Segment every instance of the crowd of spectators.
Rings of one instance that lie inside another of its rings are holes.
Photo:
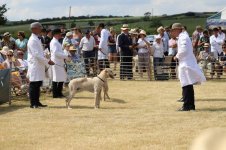
[[[73,63],[84,61],[86,73],[87,76],[96,76],[102,69],[110,67],[113,63],[113,69],[117,70],[117,64],[120,60],[120,79],[123,80],[127,79],[132,81],[133,77],[133,58],[137,56],[138,58],[138,66],[137,70],[140,77],[143,78],[143,73],[147,72],[148,80],[151,80],[151,75],[150,56],[153,56],[154,71],[155,79],[158,77],[158,70],[164,62],[166,56],[175,56],[177,53],[177,37],[173,37],[170,32],[170,27],[160,27],[155,30],[159,33],[155,37],[153,43],[147,38],[147,34],[144,30],[136,28],[130,29],[128,24],[124,24],[121,28],[121,33],[117,34],[114,28],[106,28],[104,24],[100,23],[94,30],[87,30],[82,33],[81,29],[76,28],[66,31],[62,29],[62,38],[58,39],[62,46],[62,50],[66,54],[71,56],[69,60],[65,60],[65,63],[70,62],[75,62]],[[203,30],[202,26],[197,26],[191,37],[194,53],[197,58],[197,62],[206,75],[206,69],[210,69],[211,78],[214,78],[215,72],[218,79],[222,75],[226,61],[226,55],[225,34],[220,27],[214,28],[211,30]],[[27,58],[27,51],[28,35],[22,31],[18,31],[17,37],[13,37],[9,32],[4,32],[0,41],[0,69],[9,68],[17,71],[17,74],[13,74],[12,81],[19,89],[22,84],[22,80],[26,77],[26,71],[28,67]],[[39,38],[42,43],[46,57],[51,58],[50,43],[53,37],[52,36],[52,30],[43,28]],[[172,58],[171,63],[171,78],[176,79],[176,63]],[[183,32],[187,33],[185,25]],[[26,79],[28,83],[30,79]]]

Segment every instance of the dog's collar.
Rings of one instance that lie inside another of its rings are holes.
[[[103,82],[105,82],[103,79],[98,76],[96,77],[101,80]]]

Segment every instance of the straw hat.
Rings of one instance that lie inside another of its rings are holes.
[[[146,32],[143,30],[141,30],[139,34],[140,35],[145,35],[146,37]]]
[[[9,50],[8,46],[4,46],[0,52],[4,55],[8,55],[6,54],[8,53],[10,49]]]
[[[181,23],[174,23],[172,26],[171,30],[178,29],[183,29],[183,27]]]
[[[205,48],[209,48],[210,46],[210,44],[209,43],[205,43],[203,47]]]
[[[132,29],[128,32],[131,34],[133,34],[137,35],[139,33],[135,30],[137,29]]]
[[[70,46],[69,51],[75,51],[77,50],[73,47],[75,46]]]
[[[4,37],[7,36],[8,36],[8,37],[12,35],[8,32],[5,32],[3,35]]]
[[[120,29],[123,30],[129,30],[130,29],[128,25],[129,24],[123,24],[122,28]]]
[[[157,30],[157,31],[159,34],[161,30],[165,30],[163,26],[160,26]]]
[[[73,35],[73,33],[71,32],[67,32],[66,35],[66,37],[69,37]]]
[[[160,39],[161,39],[161,36],[160,35],[156,35],[155,38],[155,40]]]

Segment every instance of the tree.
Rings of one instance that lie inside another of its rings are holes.
[[[154,27],[155,28],[160,26],[164,26],[163,25],[160,19],[152,19],[151,24],[150,22],[150,27],[153,28]]]
[[[144,19],[143,20],[145,21],[149,21],[151,16],[151,12],[148,12],[144,13]]]
[[[91,20],[89,20],[88,23],[88,25],[93,26],[96,24]]]
[[[2,4],[4,5],[0,6],[0,25],[4,25],[6,23],[7,19],[7,18],[3,15],[7,12],[8,8],[6,8],[6,4]]]

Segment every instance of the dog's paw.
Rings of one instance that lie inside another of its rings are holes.
[[[68,110],[71,110],[73,108],[69,107],[68,106]]]
[[[94,109],[99,109],[99,106],[95,106]]]

